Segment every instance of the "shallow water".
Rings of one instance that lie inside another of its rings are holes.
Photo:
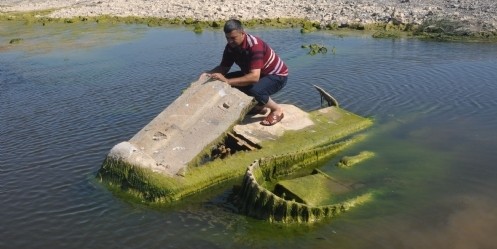
[[[320,102],[312,83],[331,91],[345,109],[375,119],[375,126],[367,131],[369,139],[342,154],[351,155],[363,150],[375,151],[376,157],[350,170],[338,170],[333,159],[321,168],[339,179],[363,186],[375,193],[375,200],[336,218],[313,225],[289,225],[269,224],[237,214],[227,200],[230,186],[171,206],[154,208],[127,201],[113,195],[94,178],[105,156],[113,145],[130,138],[177,97],[202,71],[214,67],[219,61],[225,41],[222,31],[206,31],[199,35],[185,29],[116,25],[63,25],[31,26],[3,23],[0,27],[0,217],[0,248],[254,248],[493,248],[497,243],[494,233],[497,229],[497,165],[497,128],[497,44],[442,43],[403,39],[397,40],[373,39],[365,35],[344,36],[326,33],[300,34],[299,30],[278,30],[256,29],[248,31],[266,39],[288,64],[291,74],[287,87],[274,98],[280,102],[294,104],[306,110],[318,109]],[[328,46],[329,53],[310,57],[300,45],[318,43]],[[8,45],[9,39],[24,38],[20,44]]]

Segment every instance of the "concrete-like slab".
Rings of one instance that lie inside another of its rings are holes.
[[[185,169],[187,164],[205,149],[209,145],[225,134],[234,124],[238,122],[252,104],[252,98],[223,82],[211,80],[204,78],[195,82],[179,97],[155,118],[127,142],[120,143],[113,148],[109,154],[110,157],[126,161],[134,165],[146,168],[169,175],[174,175]]]
[[[235,133],[242,136],[254,144],[259,144],[265,140],[274,140],[283,135],[286,130],[299,130],[309,126],[313,125],[313,121],[309,118],[309,114],[294,105],[285,104],[281,104],[284,111],[284,118],[278,123],[272,126],[264,126],[260,124],[267,114],[263,115],[259,114],[255,115],[247,115],[239,125],[235,125],[233,129]]]

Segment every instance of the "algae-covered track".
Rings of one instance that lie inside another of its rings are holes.
[[[288,200],[282,196],[277,195],[272,191],[266,188],[262,184],[268,177],[261,168],[261,164],[264,160],[259,159],[255,161],[249,166],[245,175],[239,195],[239,202],[240,212],[252,217],[266,220],[271,222],[294,223],[311,223],[319,221],[325,218],[330,218],[348,210],[355,206],[371,200],[372,196],[370,192],[360,194],[345,201],[332,204],[314,205],[302,201]],[[307,191],[329,191],[329,189],[318,189],[308,188]],[[269,167],[269,172],[276,169]]]

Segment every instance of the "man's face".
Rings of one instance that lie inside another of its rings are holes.
[[[242,42],[243,42],[245,33],[242,31],[236,30],[234,30],[229,33],[225,33],[225,36],[229,45],[232,47],[237,47],[241,46]]]

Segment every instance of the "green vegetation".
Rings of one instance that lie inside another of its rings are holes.
[[[22,42],[24,40],[21,38],[13,38],[15,39],[11,39],[9,42],[9,44],[17,44]]]
[[[444,19],[432,19],[427,21],[414,30],[413,35],[418,38],[425,39],[441,41],[497,41],[497,33],[493,32],[477,31],[471,30],[472,28],[468,24],[458,20]]]
[[[201,33],[203,32],[203,28],[202,26],[197,24],[196,26],[195,24],[193,31],[196,33]]]
[[[140,17],[132,16],[124,17],[104,15],[98,16],[63,18],[56,18],[46,17],[52,10],[45,10],[47,11],[42,11],[11,13],[0,13],[0,21],[23,21],[26,25],[40,23],[44,25],[51,23],[65,23],[69,24],[83,22],[109,23],[114,24],[120,23],[129,24],[144,24],[151,27],[173,25],[178,25],[191,26],[198,30],[206,28],[222,28],[224,24],[225,20],[205,21],[196,20],[192,18],[174,18]],[[305,19],[297,18],[278,18],[274,19],[259,19],[243,20],[244,27],[257,27],[261,26],[265,27],[284,28],[292,28],[303,27],[308,29],[317,30],[319,23],[309,21]]]
[[[346,156],[341,159],[338,163],[337,166],[340,167],[345,167],[347,168],[357,164],[375,156],[376,155],[372,152],[368,151],[364,151],[354,156]]]
[[[371,36],[374,38],[389,38],[394,39],[403,37],[400,31],[391,31],[379,30],[381,31],[377,31]]]
[[[316,22],[311,22],[306,20],[306,21],[303,22],[302,25],[301,33],[306,33],[313,32],[319,29],[320,29],[320,24]]]
[[[242,20],[243,24],[248,28],[257,27],[286,28],[300,28],[301,34],[323,30],[331,31],[346,30],[355,30],[372,33],[372,37],[377,38],[384,38],[395,39],[403,37],[407,37],[440,41],[488,41],[493,42],[497,41],[497,33],[495,32],[472,30],[467,23],[458,20],[442,19],[435,19],[429,20],[421,25],[411,24],[405,24],[397,22],[365,24],[359,23],[351,23],[344,25],[335,22],[324,24],[306,19],[302,18],[267,18],[261,19]],[[152,27],[174,25],[180,25],[192,27],[193,32],[200,33],[207,28],[217,29],[223,27],[225,20],[205,21],[198,20],[191,18],[174,18],[140,17],[130,16],[126,17],[110,16],[106,15],[91,17],[55,18],[46,17],[54,10],[39,11],[10,13],[0,13],[0,21],[21,21],[28,25],[40,23],[44,25],[51,23],[65,23],[70,24],[82,22],[108,23],[113,24],[121,23],[130,24],[143,24]]]
[[[331,218],[356,206],[369,201],[373,198],[373,192],[368,192],[356,195],[343,201],[332,204],[315,205],[286,199],[277,195],[262,185],[267,179],[267,171],[278,171],[278,169],[261,165],[261,160],[252,163],[246,173],[239,193],[240,199],[239,207],[241,211],[247,215],[272,222],[291,223],[311,223],[319,221],[325,218]],[[322,180],[317,185],[314,179],[306,179],[309,181],[299,182],[299,188],[308,188],[301,191],[321,191],[326,192],[327,189],[319,185],[325,185],[326,177],[318,174],[315,175]],[[314,197],[320,198],[319,193]],[[265,171],[262,167],[266,167]]]
[[[310,44],[308,45],[303,45],[300,47],[304,48],[308,48],[309,50],[308,54],[311,55],[315,55],[319,53],[324,54],[326,54],[328,50],[325,46],[318,44]],[[335,53],[335,48],[333,48],[333,53]]]

